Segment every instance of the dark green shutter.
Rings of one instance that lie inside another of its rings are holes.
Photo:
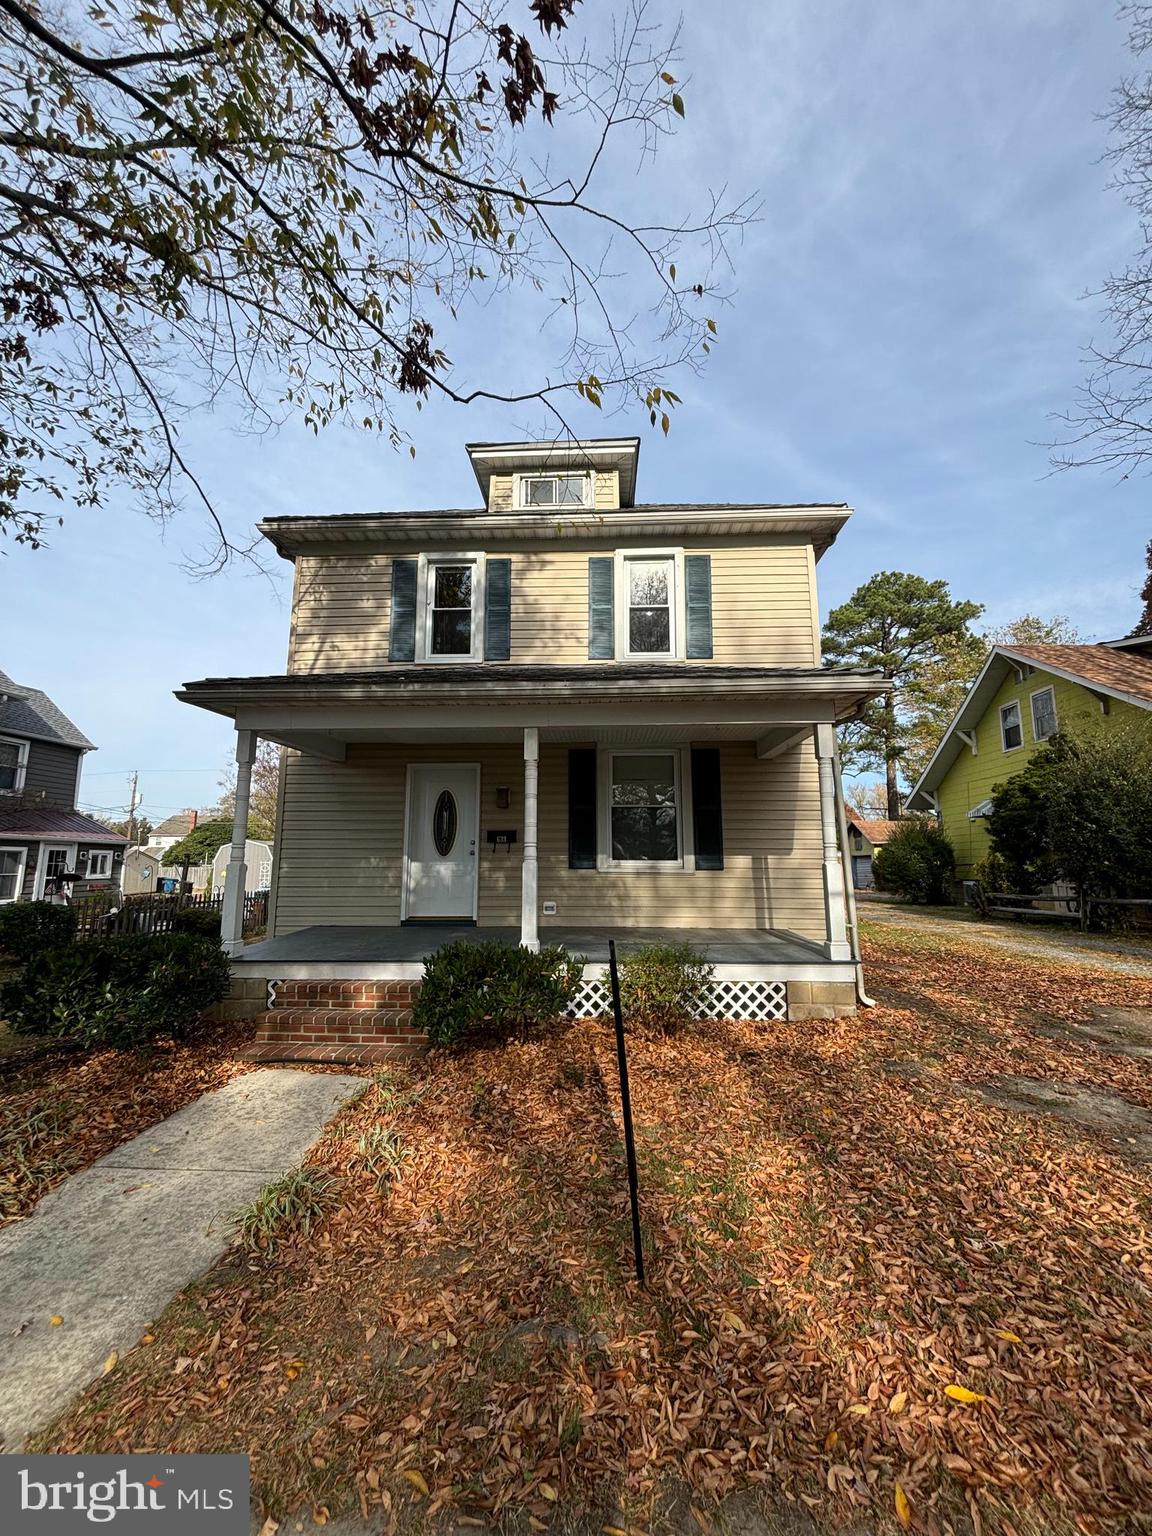
[[[597,754],[595,748],[571,748],[568,754],[568,780],[569,868],[590,869],[597,868],[597,811],[596,798],[597,776]]]
[[[418,562],[414,559],[394,559],[392,563],[389,660],[395,662],[413,661],[415,656],[416,607]]]
[[[511,589],[511,560],[507,558],[489,559],[485,562],[485,659],[489,661],[506,661],[510,659]]]
[[[614,658],[614,558],[610,557],[590,557],[588,563],[589,659],[610,660]]]
[[[695,861],[697,870],[720,870],[724,867],[720,753],[718,748],[694,747],[691,751],[692,802]]]
[[[711,659],[713,655],[712,616],[711,561],[709,555],[688,555],[684,559],[686,598],[686,654],[689,659]]]

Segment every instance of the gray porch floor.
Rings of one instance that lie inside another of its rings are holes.
[[[520,935],[517,928],[444,925],[413,925],[400,927],[368,926],[312,926],[250,945],[234,958],[238,962],[301,964],[374,962],[417,963],[455,939],[502,941],[517,945]],[[791,932],[748,929],[625,927],[547,927],[540,928],[541,944],[558,944],[590,963],[607,962],[609,939],[615,937],[621,953],[645,944],[688,941],[703,952],[711,964],[776,965],[828,963],[820,946]]]

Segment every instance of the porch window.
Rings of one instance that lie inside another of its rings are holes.
[[[448,561],[429,561],[427,576],[427,652],[428,656],[469,659],[474,654],[476,575],[476,562]]]
[[[1000,718],[1003,750],[1007,752],[1019,748],[1023,743],[1021,713],[1019,703],[1014,701],[1001,707]]]
[[[675,562],[672,556],[663,557],[625,557],[624,564],[626,610],[625,654],[629,656],[672,656],[675,652]]]
[[[0,740],[0,793],[18,793],[23,786],[27,751],[26,743],[6,738]]]
[[[609,864],[614,867],[665,865],[679,865],[681,857],[680,813],[680,780],[678,754],[671,752],[614,752],[609,754]]]
[[[23,883],[25,853],[22,848],[0,848],[0,905],[14,902],[18,899]]]
[[[1050,686],[1031,694],[1031,707],[1034,739],[1038,742],[1046,741],[1058,731],[1054,691]]]
[[[94,850],[89,852],[88,857],[86,874],[88,879],[110,879],[112,868],[112,855],[110,851],[104,850]]]
[[[587,474],[579,473],[570,475],[520,476],[520,507],[527,508],[565,506],[583,507],[590,504],[590,478]]]

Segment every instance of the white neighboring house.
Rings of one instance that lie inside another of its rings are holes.
[[[273,846],[266,842],[248,839],[245,845],[246,880],[245,885],[246,893],[270,890],[273,865]],[[211,888],[213,892],[222,890],[232,845],[226,842],[217,852],[211,866]]]

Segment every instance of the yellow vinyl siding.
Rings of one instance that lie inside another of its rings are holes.
[[[541,927],[601,924],[789,929],[818,941],[825,937],[817,769],[810,744],[768,762],[757,759],[751,741],[721,745],[726,867],[722,871],[606,872],[568,869],[567,747],[545,743],[540,761],[539,900],[557,901],[556,917],[541,918]],[[480,762],[481,778],[479,924],[519,928],[524,764],[519,743],[453,747],[353,745],[344,764],[287,753],[278,846],[275,933],[285,933],[313,924],[392,926],[400,922],[405,775],[408,762]],[[483,834],[490,828],[515,828],[518,841],[513,849],[488,849]],[[511,787],[511,809],[496,808],[498,785]]]
[[[696,546],[686,549],[686,554],[710,554],[712,563],[713,664],[730,665],[814,665],[818,660],[819,633],[813,628],[812,583],[807,543],[731,548]]]
[[[285,933],[313,924],[396,926],[401,920],[402,855],[407,763],[476,762],[481,764],[480,829],[478,842],[480,922],[496,925],[519,925],[523,759],[520,745],[409,746],[367,744],[350,746],[343,764],[287,752],[279,838],[275,933]],[[517,843],[513,849],[488,850],[483,833],[490,827],[517,829]],[[512,810],[496,809],[496,786],[513,785]]]
[[[819,636],[813,622],[813,567],[808,543],[777,543],[769,545],[714,547],[696,544],[685,552],[712,556],[713,664],[813,665],[819,659]],[[305,673],[379,668],[388,665],[391,569],[391,555],[361,553],[298,558],[291,630],[289,671]],[[612,542],[512,552],[512,662],[573,664],[587,661],[587,564],[590,553],[611,553]],[[493,549],[492,558],[507,553]]]
[[[1058,729],[1074,736],[1092,730],[1107,730],[1117,722],[1152,724],[1149,713],[1119,700],[1111,700],[1106,716],[1098,699],[1085,687],[1039,670],[1019,682],[1011,670],[976,727],[976,755],[965,744],[938,788],[942,825],[955,851],[958,878],[970,878],[973,866],[986,858],[992,849],[985,819],[969,820],[967,812],[991,796],[994,788],[1020,772],[1041,744],[1035,741],[1030,696],[1050,685],[1054,689]],[[1003,750],[1000,722],[1000,709],[1013,700],[1020,705],[1023,745],[1008,752]]]

